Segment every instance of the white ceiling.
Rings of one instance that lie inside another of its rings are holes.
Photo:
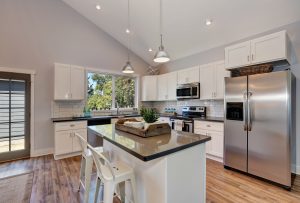
[[[216,47],[223,45],[288,24],[295,22],[300,20],[300,0],[163,0],[163,22],[164,46],[171,56],[171,60],[175,60]],[[149,63],[153,65],[153,56],[159,45],[159,0],[130,0],[131,8],[131,47],[132,51]],[[127,25],[127,0],[62,0],[127,47],[128,41],[128,37],[125,32]],[[209,27],[205,25],[205,21],[208,17],[214,20],[213,24]],[[103,9],[99,11],[94,7],[99,3]],[[151,54],[148,50],[150,47],[154,50]]]

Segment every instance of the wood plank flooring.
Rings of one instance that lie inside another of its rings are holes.
[[[83,196],[83,191],[77,192],[80,161],[81,161],[80,157],[76,157],[55,161],[52,155],[48,155],[40,157],[4,163],[0,164],[0,178],[28,171],[34,171],[33,185],[31,198],[31,202],[44,202],[71,203],[82,202]],[[281,202],[300,202],[300,176],[296,178],[295,184],[290,192],[281,188],[259,180],[244,175],[233,171],[224,169],[222,164],[211,160],[207,160],[207,202],[213,203],[224,202],[237,202],[241,203],[246,202]],[[94,182],[92,182],[92,191],[95,191]],[[91,195],[91,202],[93,202],[93,195]],[[0,194],[0,197],[6,194]]]

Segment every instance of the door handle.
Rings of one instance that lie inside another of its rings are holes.
[[[244,93],[243,96],[243,115],[244,127],[244,131],[247,131],[248,129],[248,118],[246,109],[247,103],[246,105],[247,101],[247,93]]]
[[[248,131],[251,131],[252,129],[252,113],[251,104],[251,100],[252,92],[248,92],[248,102],[247,106],[248,104],[247,108],[248,110],[247,115],[248,119],[247,117],[248,122],[247,120],[248,124]]]

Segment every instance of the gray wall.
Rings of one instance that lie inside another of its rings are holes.
[[[238,41],[231,43],[233,44],[250,39],[272,33],[278,31],[287,30],[289,36],[291,40],[293,52],[294,52],[293,60],[293,64],[291,67],[292,71],[297,79],[297,92],[296,101],[297,105],[296,110],[296,118],[297,150],[297,161],[298,171],[300,174],[300,20],[298,22],[274,29],[267,32]],[[165,73],[197,65],[204,64],[215,61],[220,60],[224,60],[224,48],[230,44],[223,46],[212,49],[205,52],[200,53],[180,59],[169,63],[164,65],[161,69],[161,73]]]
[[[121,68],[125,63],[127,55],[125,47],[84,18],[71,8],[59,0],[0,0],[0,67],[7,67],[33,69],[36,70],[35,93],[35,150],[53,148],[53,126],[50,119],[51,115],[51,102],[53,99],[53,63],[56,62],[86,66],[117,71],[121,71]],[[135,68],[137,73],[142,75],[146,72],[147,64],[141,59],[134,55],[132,58],[132,63]]]

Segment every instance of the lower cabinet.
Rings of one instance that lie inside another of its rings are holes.
[[[206,150],[207,158],[209,158],[222,162],[223,160],[224,130],[224,124],[220,122],[197,121],[196,121],[194,121],[194,133],[199,134],[206,135],[211,137],[211,141],[207,142],[206,145]]]
[[[68,157],[75,155],[76,155],[81,151],[81,147],[78,139],[75,134],[76,133],[80,134],[83,138],[87,140],[87,121],[74,121],[70,122],[63,122],[55,123],[54,130],[54,158],[57,159]]]

